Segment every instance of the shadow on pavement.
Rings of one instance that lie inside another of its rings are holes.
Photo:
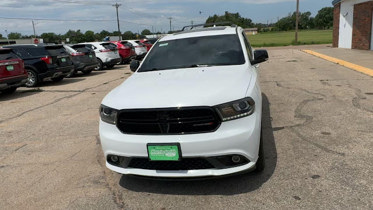
[[[15,92],[11,94],[6,94],[0,93],[0,101],[14,100],[15,99],[26,97],[36,94],[37,94],[44,91],[38,88],[29,88],[25,90],[21,90],[17,89],[16,92]]]
[[[277,164],[277,152],[274,138],[268,99],[264,93],[263,95],[263,115],[262,119],[263,135],[265,155],[265,162],[266,166],[264,171],[258,174],[254,172],[246,174],[220,178],[192,181],[194,180],[189,180],[183,181],[179,180],[173,181],[155,180],[123,175],[121,178],[119,183],[122,187],[132,191],[141,192],[145,192],[163,194],[188,195],[232,195],[245,193],[256,190],[262,186],[266,182],[267,182],[274,172]]]
[[[105,70],[101,70],[99,71],[92,71],[92,72],[88,74],[84,74],[80,72],[77,72],[73,77],[69,78],[66,79],[72,79],[76,78],[87,77],[94,76],[106,73],[106,71]]]
[[[64,78],[62,81],[56,82],[48,80],[45,81],[40,84],[40,87],[55,86],[65,85],[78,82],[85,80],[84,78]]]

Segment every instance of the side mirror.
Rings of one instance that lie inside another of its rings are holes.
[[[254,60],[250,63],[253,65],[267,61],[269,57],[268,54],[267,50],[255,50],[254,53]]]
[[[130,68],[132,72],[135,72],[138,68],[140,65],[140,61],[136,60],[132,60],[130,64]]]

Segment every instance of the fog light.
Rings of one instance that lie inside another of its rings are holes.
[[[112,162],[117,162],[119,160],[118,157],[119,156],[112,156],[110,157]]]
[[[238,156],[234,155],[233,157],[232,155],[232,161],[235,163],[239,163],[241,159],[240,160],[240,156]]]

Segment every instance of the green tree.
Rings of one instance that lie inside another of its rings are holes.
[[[75,31],[74,30],[70,30],[65,34],[63,36],[64,39],[68,38],[70,39],[70,43],[77,43],[84,42],[84,40],[85,38],[83,33],[79,30]]]
[[[1,33],[0,35],[0,39],[3,39],[3,35]]]
[[[315,26],[318,28],[323,29],[327,29],[332,27],[333,25],[333,12],[334,8],[332,7],[325,7],[318,11],[318,13],[315,17]]]
[[[12,32],[8,34],[8,38],[11,39],[20,39],[22,36],[22,34],[17,32]]]
[[[92,31],[89,30],[85,32],[84,37],[84,38],[86,42],[92,42],[96,40],[95,33]]]
[[[122,37],[123,37],[124,40],[136,39],[136,37],[134,33],[130,31],[125,31],[127,32],[124,32]]]
[[[60,41],[60,37],[54,33],[44,33],[39,36],[43,39],[44,43],[58,43]]]
[[[217,15],[209,16],[206,21],[206,24],[209,23],[225,22],[229,22],[236,25],[240,26],[243,28],[250,28],[254,27],[254,25],[251,19],[241,17],[239,13],[229,13],[227,10],[224,15],[219,16]]]
[[[141,33],[141,35],[145,35],[143,36],[147,35],[150,35],[151,33],[152,32],[148,29],[144,29]]]

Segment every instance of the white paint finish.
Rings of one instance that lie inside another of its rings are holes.
[[[352,45],[352,41],[353,23],[354,9],[354,5],[360,3],[367,2],[370,0],[346,0],[341,2],[340,15],[339,36],[339,48],[346,48],[351,49]]]
[[[371,33],[371,42],[370,49],[373,50],[373,11],[372,14],[372,20]]]

